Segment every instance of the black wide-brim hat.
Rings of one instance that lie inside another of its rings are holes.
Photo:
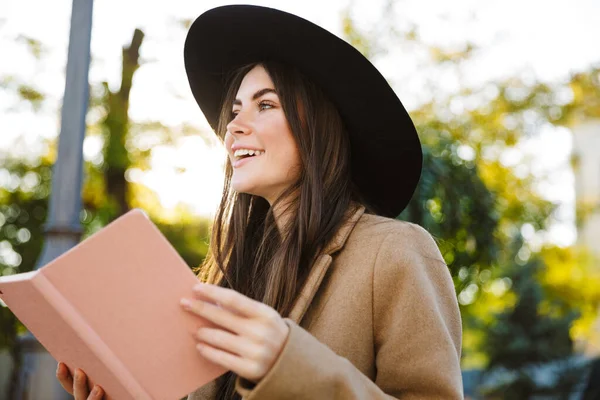
[[[185,67],[193,95],[212,128],[216,130],[223,99],[231,72],[239,67],[256,62],[274,60],[292,65],[319,86],[336,106],[350,135],[352,179],[366,201],[380,215],[395,217],[405,208],[412,196],[419,180],[422,167],[422,149],[415,127],[403,105],[385,79],[369,60],[348,43],[322,28],[302,18],[276,9],[246,5],[232,5],[212,9],[199,16],[190,27],[184,46]]]

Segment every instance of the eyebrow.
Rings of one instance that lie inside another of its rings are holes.
[[[271,88],[264,88],[254,93],[253,97],[252,95],[252,100],[255,100],[259,98],[268,93],[272,93],[277,94],[276,90]],[[233,105],[241,105],[242,101],[238,99],[233,100]]]

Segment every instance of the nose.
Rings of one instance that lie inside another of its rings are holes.
[[[246,135],[250,133],[251,129],[242,112],[239,112],[227,125],[227,131],[234,135]]]

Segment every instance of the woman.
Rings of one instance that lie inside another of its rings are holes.
[[[198,274],[201,279],[195,299],[182,299],[182,306],[194,314],[210,320],[219,328],[199,330],[197,337],[199,354],[231,371],[190,394],[188,400],[213,399],[462,399],[462,386],[460,370],[461,322],[452,280],[432,237],[419,226],[393,219],[408,203],[420,176],[422,157],[418,137],[409,116],[383,77],[359,52],[330,33],[301,18],[269,8],[249,6],[225,6],[202,14],[191,27],[184,47],[186,70],[196,100],[225,146],[229,157],[222,200],[213,227],[210,255]],[[88,397],[84,374],[75,386],[62,365],[58,375],[64,387],[82,399]]]

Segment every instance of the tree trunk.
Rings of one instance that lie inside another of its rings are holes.
[[[105,168],[104,172],[107,194],[115,209],[114,218],[118,217],[129,210],[127,182],[125,178],[125,173],[130,166],[131,162],[125,146],[127,138],[129,123],[128,110],[131,87],[134,73],[139,67],[139,51],[145,34],[141,30],[136,29],[129,47],[123,47],[122,72],[121,86],[118,92],[112,93],[106,85],[107,95],[106,101],[107,107],[107,114],[103,123],[107,132],[107,142],[105,148]]]

